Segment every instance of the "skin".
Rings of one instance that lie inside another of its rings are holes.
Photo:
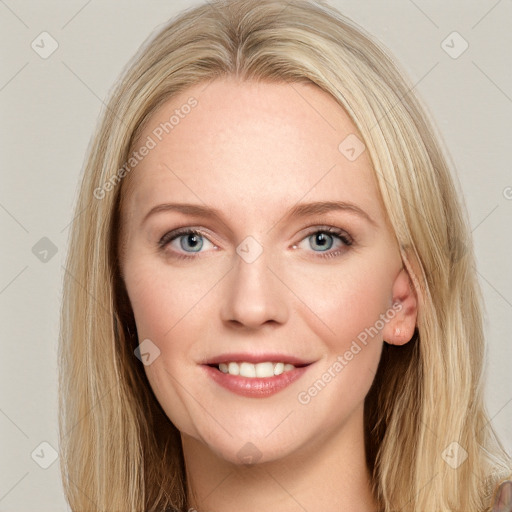
[[[189,487],[189,507],[211,511],[294,511],[347,510],[359,512],[376,510],[364,457],[363,404],[377,369],[383,343],[404,344],[412,338],[417,316],[417,297],[401,259],[399,249],[382,204],[367,150],[352,162],[337,148],[345,136],[359,133],[345,112],[331,96],[312,84],[238,82],[230,77],[195,86],[170,100],[153,114],[135,147],[139,147],[159,124],[165,121],[193,95],[199,103],[128,175],[122,212],[123,251],[120,262],[140,340],[151,339],[161,354],[144,368],[157,400],[181,433]],[[200,362],[224,352],[283,352],[314,362],[303,377],[267,399],[242,397],[217,385],[201,368]],[[298,394],[308,390],[350,348],[356,337],[395,305],[401,307],[353,358],[306,404],[298,401]],[[286,217],[295,204],[316,201],[350,201],[372,217],[374,224],[346,209],[304,217]],[[143,219],[154,206],[170,202],[190,203],[219,209],[223,221],[171,211],[160,212]],[[158,243],[163,235],[180,227],[193,227],[202,231],[203,247],[196,253],[186,234],[160,249]],[[333,235],[320,247],[314,233],[328,226],[343,229],[355,240],[349,247]],[[235,250],[250,235],[261,245],[262,254],[249,264]],[[253,464],[243,464],[238,453],[249,441],[260,458]],[[339,255],[322,258],[327,251]]]

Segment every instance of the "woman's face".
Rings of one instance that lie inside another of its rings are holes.
[[[393,234],[387,225],[368,154],[354,125],[333,98],[315,86],[306,84],[236,82],[228,78],[194,86],[171,100],[154,113],[134,148],[141,157],[129,176],[122,216],[125,249],[120,262],[135,318],[146,373],[158,402],[179,430],[208,447],[215,454],[233,463],[274,460],[315,445],[346,430],[361,431],[362,405],[376,372],[384,338],[391,343],[409,341],[416,321],[410,307],[401,307],[409,293],[408,281]],[[293,369],[280,363],[308,366]]]

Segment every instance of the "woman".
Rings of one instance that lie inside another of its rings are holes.
[[[482,364],[484,349],[481,303],[468,224],[443,155],[419,101],[386,52],[334,9],[315,1],[217,1],[187,11],[165,27],[141,49],[114,90],[90,149],[78,202],[65,279],[60,353],[61,460],[66,496],[73,510],[244,510],[459,511],[506,510],[510,485],[511,461],[496,438],[483,404]]]

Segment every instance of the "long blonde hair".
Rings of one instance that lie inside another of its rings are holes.
[[[247,80],[274,82],[312,82],[335,98],[356,124],[369,152],[384,204],[407,268],[421,299],[414,338],[401,348],[385,344],[376,378],[365,401],[365,432],[367,463],[371,473],[374,494],[384,512],[487,511],[498,482],[511,473],[511,462],[493,430],[483,402],[484,336],[482,322],[482,297],[476,277],[474,253],[464,203],[459,198],[441,145],[416,94],[385,50],[356,25],[320,0],[234,0],[216,1],[187,10],[146,41],[127,68],[109,100],[89,148],[74,219],[65,271],[59,356],[59,420],[62,481],[72,510],[149,511],[186,508],[187,486],[180,435],[155,398],[140,361],[133,355],[139,341],[119,266],[119,232],[122,194],[128,171],[121,171],[137,138],[151,114],[167,99],[193,85],[228,75]],[[454,455],[461,465],[449,464]]]

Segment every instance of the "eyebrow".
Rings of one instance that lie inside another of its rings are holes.
[[[343,201],[323,201],[297,204],[290,209],[288,213],[279,220],[288,219],[296,217],[301,218],[315,215],[319,215],[335,211],[346,211],[355,214],[364,219],[374,226],[378,226],[375,220],[370,217],[370,215],[358,206],[352,203]],[[222,214],[218,209],[191,203],[165,203],[153,207],[145,216],[142,223],[145,223],[148,218],[153,215],[160,212],[175,211],[184,214],[199,217],[209,217],[224,223]]]

